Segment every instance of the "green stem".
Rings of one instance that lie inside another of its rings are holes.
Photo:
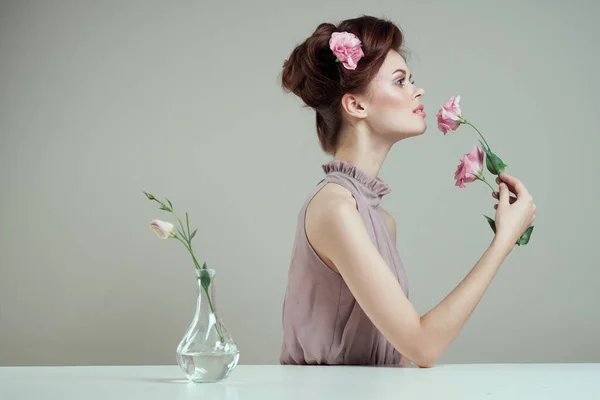
[[[191,235],[189,225],[189,217],[186,211],[186,218],[187,234],[183,224],[181,220],[174,211],[172,207],[168,207],[168,211],[173,214],[176,218],[181,226],[183,238],[176,234],[178,233],[173,233],[173,237],[182,243],[189,252],[198,271],[202,271],[200,265],[193,252],[191,245]],[[208,288],[204,288],[206,293],[210,309],[212,314],[215,314],[214,306],[212,302],[210,294]],[[221,343],[224,343],[224,337],[222,333],[218,324],[218,318],[215,327],[219,336]],[[167,208],[167,206],[162,202],[155,198],[151,200],[153,200],[160,204],[163,208]]]
[[[215,313],[214,308],[212,303],[210,294],[209,293],[207,288],[205,288],[205,290],[211,311],[214,315]],[[215,326],[218,334],[220,338],[221,343],[225,344],[224,343],[224,339],[223,335],[220,330],[218,323],[218,319],[216,317],[215,319],[217,322]]]
[[[190,253],[197,269],[202,270],[191,248],[191,244],[189,245],[184,241],[176,234],[173,236],[182,243]],[[208,288],[204,288],[208,300],[211,313],[215,314],[215,312],[211,297],[208,291]],[[217,321],[217,323],[215,326],[220,339],[223,344],[224,342],[224,338]]]
[[[476,176],[477,179],[487,184],[492,190],[492,192],[498,196],[499,194],[499,193],[495,191],[495,190],[488,182],[485,178],[481,178],[478,176]]]
[[[195,256],[191,247],[187,242],[183,240],[176,234],[175,233],[174,238],[175,238],[181,242],[186,248],[189,252],[193,260],[195,265],[198,270],[200,269],[200,266]]]
[[[487,147],[487,151],[491,153],[491,149],[489,145],[484,137],[478,129],[471,123],[465,119],[463,118],[461,122],[470,126],[475,129],[482,139]],[[495,161],[493,157],[489,157],[492,164],[494,168],[497,173],[496,174],[499,178],[500,172],[498,166]]]
[[[471,123],[465,119],[463,119],[463,123],[468,125],[474,128],[483,140],[486,145],[488,149],[489,150],[490,150],[490,146],[489,145],[479,130]]]
[[[198,270],[202,270],[191,248],[191,244],[187,243],[180,238],[176,233],[174,237],[182,243],[190,253],[194,262],[195,265]],[[207,288],[204,288],[206,293],[209,304],[210,309],[213,314],[215,314],[215,312],[213,304],[209,293]],[[218,334],[222,343],[224,343],[224,338],[217,323],[216,327],[217,331]]]
[[[185,238],[187,242],[189,236],[185,234],[185,229],[181,220],[175,213],[176,212],[172,211],[170,212],[176,217],[179,222],[182,229],[182,231],[184,235],[184,240]]]

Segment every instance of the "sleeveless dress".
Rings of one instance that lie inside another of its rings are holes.
[[[385,217],[380,206],[382,197],[392,191],[383,181],[362,171],[352,164],[341,160],[334,160],[322,166],[325,176],[309,195],[299,213],[282,312],[283,340],[280,356],[280,364],[307,365],[400,365],[401,355],[378,330],[361,308],[341,276],[326,265],[313,249],[307,238],[305,228],[305,216],[308,205],[314,196],[328,183],[338,184],[350,191],[356,200],[358,209],[372,241],[398,280],[404,292],[408,297],[408,286],[404,267],[393,239],[387,227]]]

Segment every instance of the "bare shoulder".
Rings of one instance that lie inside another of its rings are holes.
[[[389,231],[394,242],[396,242],[396,223],[395,219],[391,213],[390,213],[386,210],[382,208],[381,209],[383,214],[386,220],[386,223]]]
[[[329,219],[333,216],[350,209],[357,211],[357,204],[351,192],[347,189],[340,185],[332,183],[327,183],[313,198],[307,208],[307,226],[309,222],[313,225],[322,221],[332,222]]]
[[[309,208],[315,212],[324,211],[330,211],[332,207],[337,207],[347,205],[351,205],[352,207],[356,207],[356,201],[350,191],[343,186],[333,183],[328,183],[316,194],[309,205]]]
[[[338,271],[334,264],[327,255],[327,246],[330,241],[332,232],[340,229],[340,224],[344,224],[344,218],[352,213],[358,214],[356,201],[350,191],[338,184],[328,183],[316,194],[310,202],[306,211],[305,222],[306,234],[309,242],[315,251],[319,256],[330,268],[336,272]]]

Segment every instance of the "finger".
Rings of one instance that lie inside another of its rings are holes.
[[[509,192],[506,184],[505,183],[501,183],[499,186],[500,197],[499,202],[501,204],[508,204],[509,202],[508,196],[509,196],[508,192]]]
[[[513,204],[516,200],[517,202],[517,197],[511,195],[509,198],[509,204]],[[496,192],[493,192],[492,195],[493,198],[498,199]]]
[[[512,197],[510,197],[509,203],[512,204],[517,200],[516,198]],[[496,211],[498,208],[498,203],[495,203],[497,204],[493,204],[495,205],[493,206]]]
[[[500,177],[504,183],[508,186],[509,186],[514,190],[510,190],[519,196],[524,194],[528,194],[528,192],[526,188],[522,182],[518,179],[517,178],[502,172],[500,175]]]
[[[516,194],[516,192],[514,188],[510,183],[506,182],[503,183],[506,183],[508,188],[511,192]],[[500,178],[496,178],[496,183],[499,184],[503,182]]]

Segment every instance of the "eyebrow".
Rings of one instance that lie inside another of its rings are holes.
[[[398,69],[396,70],[391,74],[393,75],[398,72],[403,72],[406,76],[406,70],[402,69]],[[409,76],[409,79],[412,79],[412,72]]]

